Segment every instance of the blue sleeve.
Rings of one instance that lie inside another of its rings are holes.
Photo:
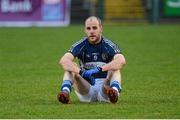
[[[83,40],[79,41],[72,45],[70,49],[69,48],[68,52],[72,53],[74,57],[79,57],[80,56],[84,46],[84,42],[82,41]]]
[[[109,56],[112,58],[114,57],[114,55],[118,54],[122,54],[122,53],[118,46],[114,43],[110,41],[110,42],[107,43],[106,46]]]

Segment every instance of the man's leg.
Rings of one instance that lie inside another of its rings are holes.
[[[89,92],[90,88],[90,84],[84,79],[79,75],[75,74],[74,77],[74,82],[73,87],[75,90],[76,91],[80,94],[83,95],[87,95]]]
[[[65,71],[63,79],[63,82],[61,87],[61,91],[58,95],[58,100],[61,102],[65,104],[69,103],[70,98],[69,97],[72,87],[72,84],[74,88],[79,94],[84,95],[88,94],[90,88],[90,84],[79,75],[77,74],[72,74],[71,72]]]
[[[107,93],[108,99],[109,97],[110,102],[115,103],[118,101],[118,96],[121,91],[121,75],[119,70],[115,70],[117,71],[110,71],[108,72],[107,81],[106,79],[103,89],[103,91],[106,95]]]
[[[61,91],[58,95],[57,97],[59,101],[65,104],[68,104],[70,101],[70,93],[72,88],[73,82],[73,74],[71,72],[65,71],[64,74],[63,78],[63,82],[61,86]]]
[[[94,92],[94,87],[89,84],[91,83],[87,82],[88,81],[84,79],[79,75],[75,75],[74,78],[75,78],[74,82],[73,87],[75,90],[75,92],[81,102],[90,102],[95,100],[94,98],[93,100]]]

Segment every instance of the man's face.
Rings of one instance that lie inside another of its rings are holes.
[[[95,44],[99,43],[100,41],[101,36],[100,38],[102,31],[102,26],[101,26],[96,18],[93,18],[86,20],[85,25],[85,32],[87,36],[90,43]]]

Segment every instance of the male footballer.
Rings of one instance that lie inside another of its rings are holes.
[[[70,94],[73,87],[77,96],[81,102],[96,102],[94,101],[103,102],[107,102],[116,103],[120,94],[121,90],[121,75],[120,71],[126,63],[125,59],[122,53],[116,44],[110,40],[101,35],[103,30],[101,20],[97,17],[91,16],[85,20],[85,29],[86,37],[73,44],[69,51],[60,59],[59,64],[63,67],[64,71],[64,75],[60,93],[57,96],[59,101],[65,104],[70,103]],[[79,61],[79,66],[73,61],[76,57]]]

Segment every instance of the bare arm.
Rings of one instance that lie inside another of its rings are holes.
[[[60,59],[59,63],[63,68],[65,71],[71,71],[69,72],[79,73],[80,69],[76,64],[74,61],[73,63],[74,57],[71,53],[67,53]]]
[[[121,69],[124,67],[122,66],[126,64],[126,62],[125,57],[121,54],[116,54],[113,59],[112,61],[107,64],[103,66],[102,67],[102,71],[116,70]]]

